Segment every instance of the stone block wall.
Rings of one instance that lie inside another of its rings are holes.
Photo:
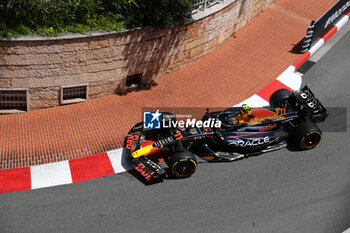
[[[142,81],[147,82],[171,73],[188,65],[211,52],[258,14],[275,0],[237,0],[220,11],[201,19],[183,26],[162,29],[152,27],[120,33],[107,33],[103,35],[64,39],[44,40],[28,40],[0,41],[0,88],[29,88],[29,110],[36,110],[60,105],[60,94],[62,86],[84,84],[88,84],[89,90],[88,98],[92,99],[115,93],[117,90],[124,89],[126,85],[126,76],[135,74],[142,73]]]

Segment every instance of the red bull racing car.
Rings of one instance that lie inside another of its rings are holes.
[[[291,92],[286,89],[280,89],[273,93],[269,101],[270,106],[254,108],[244,105],[240,107],[232,107],[224,111],[206,112],[201,120],[219,122],[220,127],[213,127],[213,124],[183,128],[172,127],[146,130],[142,122],[137,124],[129,131],[124,144],[126,160],[148,182],[160,181],[167,175],[179,178],[189,177],[197,170],[197,163],[196,156],[211,162],[233,161],[247,157],[283,148],[288,145],[301,150],[307,150],[315,148],[320,142],[322,138],[322,133],[316,124],[325,120],[328,114],[325,108],[307,86],[299,90]],[[162,123],[168,123],[176,120],[174,115],[170,113],[162,113]],[[163,159],[168,166],[168,173],[158,162]]]

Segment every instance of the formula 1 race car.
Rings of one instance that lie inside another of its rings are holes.
[[[302,150],[314,149],[320,142],[322,138],[322,133],[315,123],[324,121],[328,114],[325,108],[307,86],[299,90],[291,92],[286,89],[279,89],[271,95],[269,102],[270,106],[254,108],[244,105],[240,107],[232,107],[224,111],[206,112],[201,121],[209,121],[220,122],[220,127],[213,127],[213,123],[208,126],[196,126],[184,128],[171,127],[158,129],[144,129],[142,122],[135,125],[129,132],[125,140],[126,160],[148,182],[161,181],[167,174],[176,178],[184,178],[189,177],[197,170],[197,161],[195,155],[209,162],[232,161],[290,146]],[[176,125],[168,123],[176,121],[175,116],[170,113],[162,113],[162,125]],[[168,172],[157,163],[163,159],[168,166]]]

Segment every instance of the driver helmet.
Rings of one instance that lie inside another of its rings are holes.
[[[240,112],[242,116],[246,115],[250,115],[252,112],[251,108],[247,105],[246,104],[242,105],[242,108],[244,109],[240,110]]]
[[[233,116],[229,118],[229,121],[232,122],[233,126],[234,125],[239,123],[239,120],[234,116]]]

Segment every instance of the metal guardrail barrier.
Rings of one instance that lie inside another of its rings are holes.
[[[333,6],[333,7],[329,9],[326,13],[315,22],[314,22],[309,26],[307,30],[307,34],[304,40],[303,52],[307,52],[311,46],[312,47],[315,44],[338,22],[345,15],[349,12],[350,12],[350,1],[348,0],[338,0]]]
[[[224,2],[226,0],[195,0],[192,2],[192,6],[191,8],[192,14],[194,14],[198,12],[200,9],[200,11],[204,11],[214,5],[220,2]]]

